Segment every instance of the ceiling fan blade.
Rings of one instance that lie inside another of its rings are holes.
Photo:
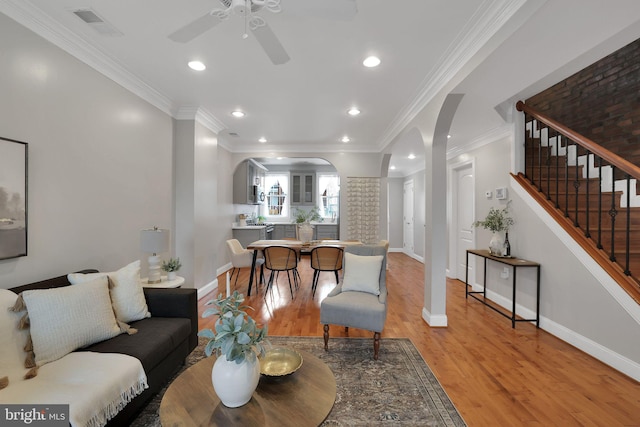
[[[221,17],[216,14],[212,14],[208,12],[208,13],[177,30],[168,36],[168,38],[176,42],[185,43],[194,39],[215,26],[221,22]]]
[[[358,12],[356,0],[282,0],[282,10],[288,14],[304,17],[320,18],[325,19],[347,21],[353,20]]]
[[[260,44],[265,52],[270,58],[274,65],[284,64],[290,60],[289,56],[275,34],[265,22],[263,25],[251,30],[253,34]]]

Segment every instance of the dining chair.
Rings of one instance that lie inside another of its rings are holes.
[[[236,275],[234,286],[236,287],[240,271],[241,268],[250,267],[252,266],[253,251],[244,248],[238,239],[230,239],[226,242],[232,265],[232,270],[230,279],[233,280],[234,272]],[[256,260],[256,267],[260,265],[260,282],[264,284],[264,258],[260,255]],[[259,278],[256,274],[256,289],[258,288]]]
[[[310,262],[311,266],[314,270],[312,285],[312,291],[314,298],[320,274],[323,271],[334,271],[337,285],[339,282],[339,276],[338,271],[342,269],[343,253],[344,252],[342,248],[327,246],[319,246],[314,248],[313,248],[310,254]]]
[[[347,246],[344,250],[344,260],[342,281],[327,296],[321,303],[320,312],[320,321],[324,326],[324,349],[328,352],[329,330],[329,324],[344,326],[346,331],[351,327],[374,331],[374,359],[378,360],[381,333],[385,324],[387,312],[386,263],[386,251],[383,245],[363,245],[361,246]]]
[[[271,271],[265,292],[265,298],[273,284],[274,278],[274,273],[278,273],[282,271],[286,271],[288,279],[292,300],[293,298],[293,289],[291,281],[292,272],[296,290],[299,286],[297,271],[298,255],[296,250],[292,248],[283,246],[269,246],[264,249],[264,255],[265,267]]]

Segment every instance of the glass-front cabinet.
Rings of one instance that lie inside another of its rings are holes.
[[[305,172],[291,172],[291,205],[314,205],[314,183],[315,173]]]

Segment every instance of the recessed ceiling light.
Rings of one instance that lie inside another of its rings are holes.
[[[354,107],[352,107],[352,108],[348,110],[348,114],[352,116],[356,116],[360,114],[361,112],[360,110]]]
[[[447,136],[447,139],[450,139],[451,137],[451,136],[449,133]]]
[[[369,56],[363,61],[363,65],[370,68],[373,67],[377,67],[381,62],[381,61],[378,57],[374,56]]]
[[[392,165],[388,168],[391,170],[395,170],[396,168],[396,167]]]
[[[408,155],[408,158],[410,159],[414,159],[417,157],[412,153]]]
[[[190,61],[189,63],[188,61],[188,66],[192,69],[198,71],[202,71],[206,69],[206,67],[202,62],[198,61]]]
[[[234,117],[239,118],[241,118],[245,116],[245,113],[239,110],[236,110],[231,113]]]
[[[347,143],[350,142],[350,138],[349,137],[345,135],[345,136],[342,137],[341,140],[343,143]]]
[[[267,141],[268,140],[264,137],[260,137],[258,141],[261,143],[266,143]]]

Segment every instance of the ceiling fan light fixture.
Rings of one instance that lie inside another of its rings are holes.
[[[360,114],[361,112],[358,108],[354,107],[353,107],[348,110],[348,114],[352,116],[356,116]]]
[[[363,61],[363,65],[366,67],[371,68],[376,67],[380,65],[381,61],[378,57],[374,56],[369,56]]]
[[[245,116],[245,113],[243,111],[239,110],[235,110],[231,113],[233,117],[240,118],[241,118]]]
[[[197,71],[203,71],[207,68],[206,67],[201,61],[194,60],[194,61],[187,62],[190,69]]]

